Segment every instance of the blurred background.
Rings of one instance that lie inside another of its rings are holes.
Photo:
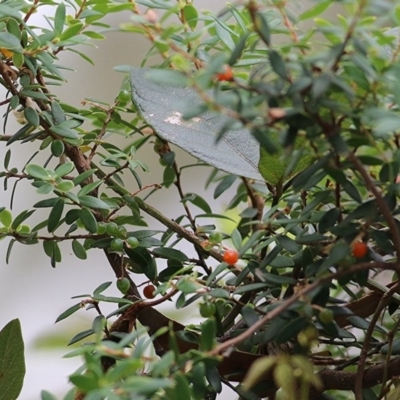
[[[87,260],[82,261],[73,256],[69,243],[62,244],[63,260],[55,269],[51,268],[49,258],[45,256],[41,245],[25,246],[15,243],[8,265],[4,262],[9,240],[0,241],[0,329],[12,319],[20,318],[26,349],[26,362],[27,372],[20,400],[36,400],[40,398],[40,391],[44,388],[62,399],[68,389],[67,376],[80,366],[80,360],[76,358],[62,358],[67,352],[65,345],[76,333],[91,327],[94,311],[81,311],[66,320],[54,325],[57,316],[77,302],[70,297],[92,292],[97,286],[106,281],[115,281],[113,274],[101,250],[90,250]],[[97,48],[85,46],[82,50],[95,62],[95,67],[84,61],[77,55],[70,52],[61,52],[59,64],[68,66],[75,71],[65,71],[68,83],[60,87],[55,87],[54,92],[63,102],[77,106],[86,97],[111,103],[119,91],[124,77],[112,69],[118,65],[139,65],[149,46],[145,39],[137,35],[111,32],[104,41],[96,41]],[[36,194],[35,188],[21,181],[17,186],[12,212],[14,216],[44,197]],[[172,190],[161,190],[150,198],[150,202],[169,216],[176,217],[183,212],[175,210],[179,202],[176,191]],[[144,184],[162,182],[162,169],[150,145],[145,147],[145,151],[139,151],[138,157],[150,167],[151,173],[141,175]],[[183,188],[185,192],[198,192],[202,194],[205,180],[211,170],[207,168],[187,169],[183,177]],[[21,144],[13,144],[10,166],[21,169],[38,145],[34,143]],[[205,0],[196,0],[195,4],[201,9],[217,10],[223,8],[225,1]],[[52,15],[54,8],[45,6],[31,18],[36,25],[46,24],[44,14]],[[129,21],[130,13],[119,13],[106,20],[112,27]],[[222,212],[232,192],[228,192],[214,204],[212,198],[207,198],[215,207],[215,212]],[[177,159],[180,166],[194,161],[190,156],[178,150]],[[13,134],[21,127],[10,117],[5,134]],[[9,208],[11,189],[1,194],[0,205]],[[28,221],[31,225],[41,221],[40,212],[36,212]],[[112,296],[119,294],[114,284],[104,293]],[[0,151],[3,157],[7,149],[4,142],[0,142]],[[146,217],[150,227],[157,228],[156,222]],[[102,307],[104,315],[113,310],[112,304],[109,309]],[[303,1],[299,7],[303,10],[307,5]],[[4,91],[0,91],[0,98],[4,99]],[[34,163],[40,163],[40,159],[35,159]],[[4,106],[0,112],[5,113]]]

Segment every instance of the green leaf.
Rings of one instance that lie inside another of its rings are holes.
[[[199,347],[200,351],[207,351],[211,350],[214,346],[216,341],[215,336],[216,338],[216,330],[215,323],[214,319],[210,318],[202,323],[201,326],[201,330],[200,345]]]
[[[75,238],[72,242],[72,249],[76,257],[82,260],[88,259],[87,258],[87,254],[85,249],[81,243],[77,240]]]
[[[173,259],[184,262],[188,261],[188,257],[182,252],[178,250],[172,248],[164,247],[157,247],[159,248],[155,248],[151,251],[157,256],[158,256],[169,259]]]
[[[112,282],[108,281],[101,284],[94,290],[93,295],[97,295],[101,293],[106,290],[110,285],[111,287]]]
[[[107,210],[110,208],[108,204],[101,200],[97,198],[92,196],[85,195],[83,196],[78,197],[80,204],[86,207],[96,209],[103,209]]]
[[[32,215],[35,211],[36,210],[32,210],[30,211],[27,210],[23,211],[16,217],[12,223],[11,228],[14,230],[16,230],[22,223],[24,221]]]
[[[49,392],[45,390],[42,390],[41,393],[41,400],[56,400],[58,399]]]
[[[78,132],[65,126],[57,125],[52,125],[54,126],[50,127],[51,131],[57,135],[69,139],[78,139],[80,136]]]
[[[55,204],[52,209],[49,215],[47,226],[48,232],[52,232],[57,228],[63,213],[64,205],[64,200],[60,198]]]
[[[186,4],[183,8],[183,10],[182,10],[185,22],[189,25],[190,28],[194,30],[196,28],[198,20],[198,14],[197,10],[194,6],[190,4]]]
[[[10,211],[6,209],[4,209],[4,210],[0,212],[0,221],[4,226],[8,228],[11,226],[12,220],[12,215]]]
[[[80,218],[83,224],[88,231],[88,232],[93,233],[97,233],[98,228],[98,224],[96,219],[93,214],[89,209],[85,208],[84,208],[80,210],[79,215]]]
[[[274,50],[270,50],[269,53],[269,58],[271,65],[272,68],[277,75],[283,79],[287,79],[287,72],[285,63],[283,59],[280,54],[276,51]]]
[[[327,0],[323,1],[318,1],[318,3],[310,8],[306,11],[301,14],[297,18],[298,21],[301,21],[313,18],[319,15],[323,12],[333,3],[332,0]]]
[[[157,83],[152,82],[147,75],[149,69],[132,68],[131,73],[132,99],[144,119],[154,130],[159,137],[178,146],[199,159],[213,166],[233,174],[259,180],[264,180],[258,171],[259,153],[259,144],[246,129],[230,130],[217,142],[216,141],[219,132],[225,124],[233,121],[228,118],[210,111],[202,114],[201,118],[194,118],[190,120],[185,120],[181,117],[189,110],[200,105],[202,101],[193,89],[170,87],[167,80]]]
[[[266,18],[262,13],[258,12],[255,14],[254,23],[258,33],[263,41],[269,46],[270,44],[270,31],[267,19]]]
[[[12,34],[7,32],[0,32],[0,48],[2,48],[10,50],[14,52],[21,53],[23,52],[23,49],[18,38]]]
[[[300,157],[289,175],[285,173],[291,161],[291,157],[286,154],[284,149],[277,142],[278,134],[274,132],[269,135],[270,139],[279,150],[273,154],[269,153],[265,148],[261,147],[260,152],[260,158],[258,166],[261,174],[268,183],[275,186],[289,179],[305,169],[314,161],[314,157],[308,154],[305,154]],[[305,145],[305,139],[300,137],[296,137],[294,148],[299,149]]]
[[[91,169],[83,172],[74,179],[73,182],[76,186],[80,184],[96,172],[96,169]]]
[[[42,200],[34,204],[33,207],[38,208],[44,208],[53,207],[55,204],[59,199],[59,197],[55,197],[43,200]]]
[[[93,329],[90,329],[83,331],[77,334],[68,342],[68,346],[69,346],[93,334],[95,334],[94,333]]]
[[[64,112],[62,108],[58,102],[54,101],[52,101],[51,104],[51,111],[53,119],[55,124],[58,125],[62,123],[66,120]]]
[[[45,181],[49,180],[53,178],[52,175],[50,175],[46,169],[39,165],[33,164],[28,164],[25,169],[28,174],[29,175],[37,179],[39,179]]]
[[[135,267],[143,273],[152,281],[156,278],[157,274],[157,266],[154,259],[151,256],[148,250],[142,247],[134,248],[126,248],[125,251],[131,261]],[[140,272],[135,270],[134,272]]]
[[[62,180],[61,182],[57,182],[56,187],[57,190],[63,192],[69,192],[74,186],[73,182],[69,180]]]
[[[9,149],[6,153],[4,159],[4,167],[7,171],[9,165],[11,154],[11,150]]]
[[[56,323],[62,320],[63,320],[71,315],[82,308],[81,303],[78,303],[71,307],[58,316],[55,322]]]
[[[61,164],[55,169],[55,172],[58,177],[62,177],[73,171],[75,167],[73,162],[66,162]]]
[[[28,123],[27,123],[12,136],[7,142],[7,146],[19,140],[27,134],[32,128],[30,124]]]
[[[15,239],[11,239],[7,248],[6,257],[6,263],[7,265],[9,263],[9,259],[11,255],[11,253],[13,246],[16,241]]]
[[[20,394],[23,384],[25,373],[24,346],[21,329],[20,322],[18,319],[14,319],[7,324],[0,332],[0,400],[16,400]]]
[[[57,8],[55,13],[54,22],[54,32],[55,32],[57,36],[61,36],[64,26],[66,15],[66,8],[64,3],[60,3]]]
[[[205,200],[200,196],[194,193],[187,193],[183,199],[180,201],[184,202],[188,201],[198,207],[206,213],[212,213],[212,211],[207,201]]]
[[[40,123],[39,116],[35,109],[31,107],[28,107],[24,108],[24,115],[29,124],[34,127],[38,127]]]
[[[80,33],[84,26],[84,23],[82,22],[78,22],[73,25],[69,27],[62,33],[60,37],[60,41],[64,41],[73,37]]]
[[[51,146],[51,151],[54,157],[59,157],[63,154],[65,149],[64,144],[62,141],[57,139],[57,140],[52,141]]]

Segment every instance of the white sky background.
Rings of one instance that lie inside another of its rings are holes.
[[[8,266],[4,263],[8,240],[2,240],[0,244],[0,302],[1,306],[0,321],[0,328],[13,319],[20,318],[26,349],[26,362],[27,370],[23,390],[18,400],[38,400],[42,389],[48,390],[62,399],[67,389],[67,376],[81,364],[79,359],[65,359],[61,357],[69,350],[48,351],[33,348],[35,341],[44,335],[69,332],[68,339],[81,330],[88,329],[94,316],[94,312],[79,312],[73,317],[54,326],[54,322],[58,315],[76,302],[70,297],[85,293],[90,293],[102,282],[115,280],[103,254],[100,250],[89,250],[87,260],[82,261],[73,256],[69,243],[63,244],[63,262],[54,269],[50,265],[48,257],[44,255],[41,245],[25,246],[15,243]],[[65,72],[69,83],[54,90],[62,101],[77,106],[84,97],[88,97],[111,102],[119,91],[123,76],[113,71],[114,66],[123,64],[138,65],[146,51],[147,42],[138,35],[117,33],[107,34],[107,40],[94,42],[99,48],[85,47],[86,54],[95,61],[95,67],[82,60],[79,56],[70,52],[65,52],[60,55],[60,64],[69,66],[78,72]],[[36,194],[34,188],[25,182],[20,182],[17,188],[13,210],[13,216],[45,197]],[[184,192],[203,192],[204,180],[211,170],[204,168],[186,170],[184,177]],[[174,190],[163,191],[159,195],[151,198],[151,203],[163,210],[166,215],[179,216],[176,206],[179,200]],[[10,166],[16,166],[21,169],[37,144],[28,143],[24,145],[15,144],[11,147],[12,151]],[[147,155],[139,151],[138,158],[144,160],[150,167],[151,173],[146,177],[142,174],[145,183],[162,182],[162,171],[153,152]],[[203,8],[216,10],[222,8],[226,1],[222,0],[196,0],[195,4]],[[37,24],[46,24],[42,14],[54,12],[53,7],[41,7],[40,12],[31,18]],[[8,192],[2,192],[0,196],[0,205],[8,206],[13,182],[10,179]],[[128,21],[130,14],[116,14],[108,22],[115,24]],[[10,118],[6,134],[13,134],[20,127]],[[177,158],[180,165],[188,164],[191,157],[181,152]],[[42,220],[35,215],[26,222],[33,224]],[[118,295],[113,285],[106,293],[110,295]],[[0,155],[4,155],[7,149],[1,141],[0,146]],[[228,192],[221,202],[227,201],[230,197]],[[4,113],[6,107],[0,107],[0,113]],[[0,88],[0,98],[4,98],[3,92]],[[40,159],[35,159],[34,163],[40,163]],[[190,173],[196,173],[194,180]],[[217,211],[223,211],[220,205]]]

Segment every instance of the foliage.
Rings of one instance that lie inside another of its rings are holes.
[[[19,213],[12,212],[13,205],[0,204],[0,238],[8,240],[7,263],[15,245],[41,245],[53,268],[63,260],[59,242],[69,242],[75,257],[85,260],[88,252],[101,248],[114,274],[121,297],[107,296],[108,281],[83,296],[56,320],[60,321],[85,308],[95,314],[92,326],[71,338],[70,345],[90,337],[90,342],[67,355],[84,359],[82,368],[68,377],[75,389],[66,399],[214,399],[226,385],[245,399],[280,396],[287,399],[350,398],[352,390],[357,399],[398,398],[399,340],[396,336],[398,326],[400,230],[398,216],[400,153],[400,74],[398,29],[386,30],[400,24],[400,1],[373,0],[319,1],[300,13],[295,5],[277,0],[253,0],[225,5],[218,15],[200,11],[189,1],[144,0],[0,1],[0,83],[8,93],[0,103],[4,109],[4,132],[9,118],[17,117],[22,126],[15,134],[1,137],[5,150],[1,174],[5,190],[27,180],[42,199]],[[104,38],[111,28],[103,20],[109,13],[131,12],[131,19],[118,28],[130,35],[144,35],[152,44],[140,68],[116,66],[127,75],[112,104],[86,100],[80,110],[57,98],[50,87],[64,82],[63,67],[58,64],[59,52],[73,51],[91,63],[82,46]],[[237,215],[234,230],[217,229],[217,223],[230,219],[212,208],[201,187],[197,193],[186,193],[181,174],[192,174],[205,163],[213,166],[205,188],[217,198],[231,187],[234,193],[226,209]],[[152,145],[164,168],[163,181],[143,187],[140,177],[149,169],[137,156],[137,149]],[[170,299],[178,311],[195,302],[202,317],[197,325],[185,325],[168,319],[156,307]],[[181,211],[167,216],[150,204],[155,190],[178,190]],[[50,4],[55,9],[45,28],[30,24],[31,14]],[[169,142],[180,146],[201,160],[198,164],[181,165]],[[19,145],[31,146],[32,154],[21,171],[12,165]],[[147,281],[146,300],[142,299],[136,281],[139,274]],[[40,209],[45,217],[36,227],[29,224],[31,215]],[[223,255],[230,247],[237,250],[239,260],[225,262]],[[337,2],[343,9],[332,22],[326,15]],[[151,230],[146,225],[150,216],[162,224],[163,230]],[[115,311],[105,317],[102,312],[102,303],[115,303]],[[22,358],[23,343],[15,338],[12,344]],[[20,360],[15,375],[22,381],[25,370]],[[46,154],[46,163],[34,162],[37,154]],[[116,135],[124,139],[123,147],[112,143]],[[5,354],[7,343],[0,339],[0,354]],[[21,385],[18,381],[11,390],[18,395]],[[43,391],[42,400],[55,398]]]

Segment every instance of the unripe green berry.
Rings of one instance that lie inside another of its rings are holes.
[[[332,310],[327,308],[326,308],[322,310],[321,310],[318,315],[319,320],[324,324],[328,324],[333,322],[334,320],[334,314]]]
[[[209,318],[215,315],[216,309],[215,303],[207,302],[205,303],[200,304],[200,315],[205,318]]]
[[[109,222],[108,224],[107,222],[106,230],[107,234],[111,236],[117,236],[118,232],[118,225],[114,222]]]
[[[212,232],[209,236],[209,241],[214,244],[217,244],[221,242],[223,237],[221,233],[219,232]]]
[[[135,237],[130,237],[126,239],[126,243],[127,243],[129,247],[133,248],[137,248],[139,245],[139,240]]]
[[[116,238],[112,240],[111,245],[112,250],[117,251],[122,251],[124,247],[124,242],[123,240],[119,238]]]
[[[124,277],[120,278],[119,278],[116,283],[117,287],[120,291],[122,294],[126,294],[129,291],[130,287],[130,282],[128,278]]]

